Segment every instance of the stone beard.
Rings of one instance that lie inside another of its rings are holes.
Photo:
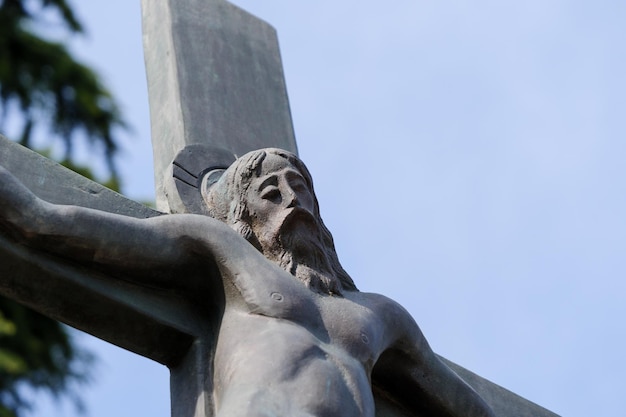
[[[264,251],[263,254],[270,260],[274,262],[301,281],[312,290],[319,293],[333,295],[342,295],[341,283],[332,270],[331,262],[327,255],[329,249],[325,247],[321,238],[322,230],[316,218],[303,210],[294,209],[291,213],[280,225],[276,242],[276,250]]]
[[[225,171],[218,181],[202,187],[202,194],[212,216],[228,224],[269,259],[297,278],[316,293],[340,296],[344,290],[357,291],[355,284],[339,263],[332,236],[319,215],[319,206],[314,193],[312,179],[306,167],[294,154],[278,149],[266,149],[250,153],[239,159]],[[269,200],[276,208],[274,216],[257,216],[251,207],[261,194],[263,203]],[[287,176],[283,182],[284,171],[293,172],[291,181]],[[256,187],[255,182],[260,182],[262,187]]]

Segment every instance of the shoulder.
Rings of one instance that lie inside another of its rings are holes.
[[[360,304],[361,304],[374,312],[379,314],[396,318],[400,316],[405,316],[410,317],[410,315],[399,303],[384,295],[376,293],[361,292],[355,291],[346,292],[347,297]]]
[[[163,215],[151,218],[146,220],[152,223],[154,227],[166,229],[171,233],[189,236],[199,236],[218,235],[222,237],[232,236],[234,238],[238,237],[243,240],[235,231],[222,222],[206,215],[192,214],[163,214]]]
[[[396,341],[404,339],[420,339],[423,337],[420,329],[413,317],[402,305],[388,297],[377,293],[354,293],[357,295],[351,295],[355,300],[359,300],[359,303],[371,310],[384,325],[387,341],[392,344]]]
[[[154,217],[146,220],[150,224],[149,228],[161,235],[165,234],[170,240],[175,241],[186,250],[197,251],[197,255],[205,256],[207,251],[212,253],[216,260],[224,260],[229,258],[254,257],[260,253],[240,235],[226,224],[209,216],[193,214],[166,214],[161,216]]]

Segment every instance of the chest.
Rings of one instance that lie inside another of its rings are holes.
[[[353,293],[343,298],[333,297],[322,298],[318,303],[319,311],[323,321],[326,335],[333,345],[341,347],[363,362],[373,362],[386,348],[388,344],[387,335],[387,326],[383,319],[384,315],[379,310],[380,306],[359,294],[356,301]]]
[[[296,325],[300,330],[315,338],[329,349],[340,349],[364,364],[373,363],[386,347],[386,325],[383,321],[385,307],[366,294],[350,292],[342,297],[316,294],[289,275],[289,280],[262,280],[263,285],[247,285],[239,287],[249,314],[259,315],[271,319],[289,322]]]

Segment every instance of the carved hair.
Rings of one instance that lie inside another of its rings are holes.
[[[262,249],[248,221],[247,203],[245,199],[252,178],[260,176],[263,160],[269,155],[275,155],[285,159],[300,172],[312,194],[314,202],[314,214],[320,226],[322,242],[327,251],[333,272],[341,284],[344,290],[357,290],[353,281],[340,264],[338,258],[331,233],[324,224],[319,213],[319,205],[314,192],[312,178],[304,163],[294,154],[277,148],[270,148],[251,152],[239,158],[227,169],[219,180],[208,189],[202,189],[211,216],[228,224],[258,249]]]

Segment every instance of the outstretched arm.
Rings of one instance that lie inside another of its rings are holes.
[[[27,245],[79,261],[98,264],[105,268],[122,271],[136,277],[150,279],[152,284],[163,284],[153,280],[173,276],[170,272],[193,266],[199,263],[210,263],[225,250],[229,240],[221,236],[229,233],[225,225],[204,216],[162,216],[149,219],[138,219],[75,206],[54,205],[39,199],[6,170],[0,167],[0,228],[6,230],[11,237]],[[195,283],[167,283],[192,287]]]
[[[421,415],[444,417],[494,417],[493,411],[477,393],[435,355],[419,328],[410,315],[403,308],[396,304],[394,308],[395,341],[379,359],[374,369],[373,378],[375,384],[379,384],[382,390],[408,409]]]

